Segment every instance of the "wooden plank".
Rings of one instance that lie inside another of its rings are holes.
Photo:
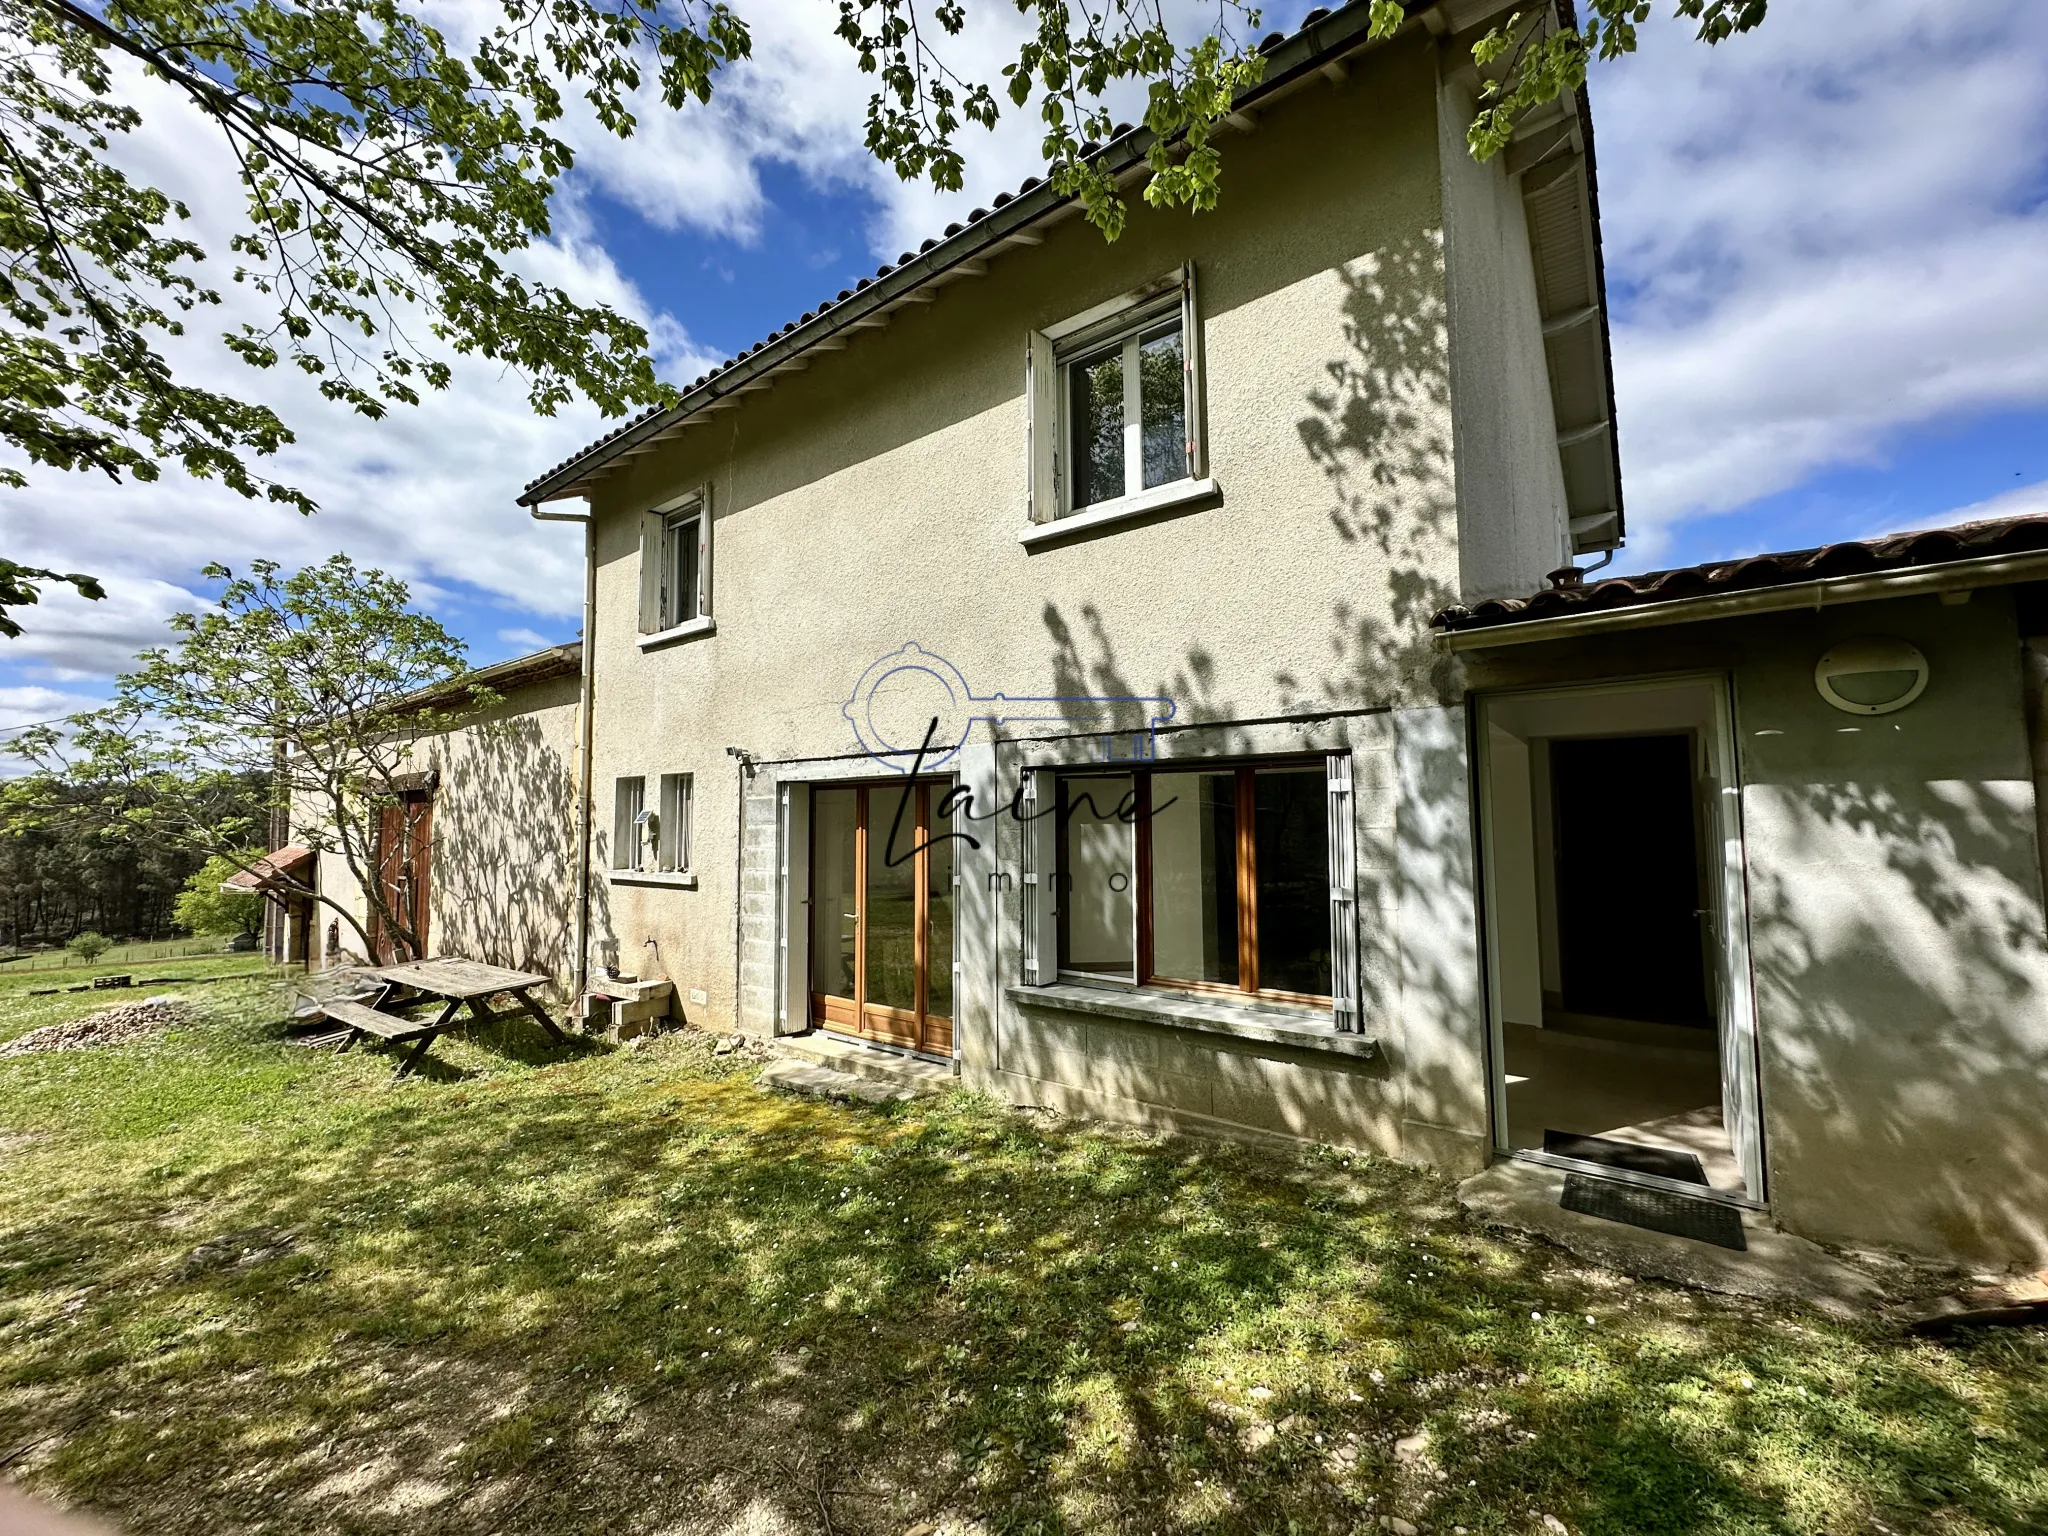
[[[441,996],[465,1000],[501,992],[515,992],[547,983],[551,978],[544,974],[518,971],[455,957],[439,957],[378,968],[374,973],[381,978]]]
[[[323,1004],[322,1011],[329,1020],[388,1041],[400,1041],[435,1032],[440,1026],[382,1012],[358,1003],[336,1001]]]

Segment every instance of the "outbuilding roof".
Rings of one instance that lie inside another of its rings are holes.
[[[951,283],[985,276],[990,257],[1044,243],[1034,225],[1073,213],[1078,201],[1033,176],[945,230],[692,382],[675,405],[651,407],[529,482],[518,499],[523,507],[587,494],[604,475],[714,412],[739,407],[743,396],[772,387],[778,377],[809,368],[814,353],[844,350],[861,331],[881,328],[905,305],[930,303]],[[1559,426],[1559,449],[1570,494],[1575,551],[1612,547],[1622,539],[1621,505],[1590,119],[1582,94],[1532,118],[1508,153],[1509,171],[1525,177],[1545,334],[1555,377],[1590,375]],[[1319,74],[1340,82],[1345,56],[1370,46],[1371,0],[1356,0],[1336,10],[1312,9],[1292,36],[1274,32],[1258,45],[1268,64],[1261,84],[1241,94],[1224,124],[1238,131],[1252,131],[1259,109]],[[1508,8],[1493,0],[1400,0],[1411,19],[1465,47]],[[1118,178],[1140,171],[1155,135],[1143,128],[1120,124],[1109,144],[1082,146],[1093,161]],[[1557,0],[1565,22],[1571,20],[1570,0]]]
[[[1741,613],[1875,599],[1917,590],[1952,591],[2048,578],[2048,516],[2024,516],[1907,532],[1588,582],[1571,566],[1551,575],[1552,586],[1528,596],[1446,608],[1433,617],[1433,625],[1461,649],[1617,629],[1705,620]]]
[[[228,891],[262,891],[285,882],[293,882],[311,863],[313,856],[309,849],[295,845],[289,845],[275,850],[254,861],[249,869],[237,871],[224,882],[222,889]]]

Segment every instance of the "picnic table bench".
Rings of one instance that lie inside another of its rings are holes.
[[[349,1033],[339,1048],[344,1052],[366,1037],[413,1047],[400,1061],[394,1077],[404,1078],[417,1068],[440,1033],[465,1023],[490,1023],[524,1014],[536,1022],[558,1044],[572,1043],[530,993],[551,980],[548,975],[518,971],[455,957],[443,957],[370,969],[368,973],[383,985],[374,1003],[340,1000],[323,1003],[320,1009],[330,1021],[347,1027]],[[445,1002],[438,1014],[428,1018],[411,1018],[396,1010],[435,998]],[[493,1013],[487,1000],[499,994],[510,995],[516,1007]],[[457,1017],[467,1007],[472,1017],[465,1021]]]

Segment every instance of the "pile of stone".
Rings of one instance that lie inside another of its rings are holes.
[[[189,1006],[174,995],[157,995],[94,1013],[81,1018],[32,1030],[0,1045],[0,1057],[85,1049],[125,1043],[146,1037],[190,1019]]]

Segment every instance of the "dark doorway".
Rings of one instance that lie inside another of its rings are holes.
[[[1565,1009],[1574,1014],[1712,1028],[1704,965],[1691,736],[1667,735],[1553,740],[1550,747],[1555,823],[1560,983]]]

